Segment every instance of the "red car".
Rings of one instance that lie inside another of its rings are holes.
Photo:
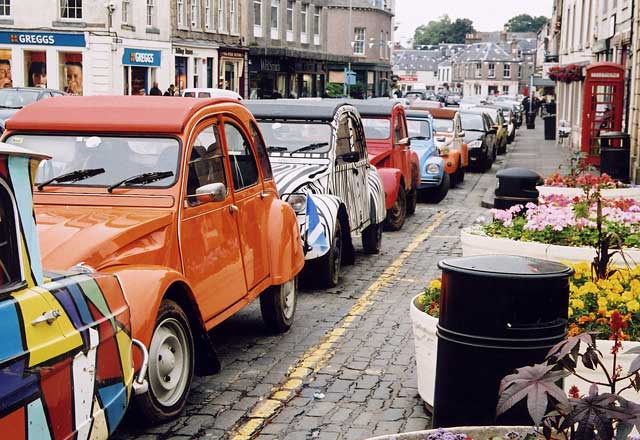
[[[362,117],[370,163],[378,169],[383,181],[386,194],[386,201],[387,215],[385,222],[386,229],[394,231],[401,229],[405,221],[407,215],[411,215],[415,212],[417,200],[417,188],[420,183],[419,158],[417,154],[411,150],[404,107],[400,102],[385,99],[381,100],[355,101],[354,104]]]

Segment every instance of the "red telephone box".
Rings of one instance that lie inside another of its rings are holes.
[[[623,66],[613,63],[603,62],[587,66],[583,97],[582,136],[581,151],[587,155],[587,163],[598,167],[600,163],[600,142],[598,138],[601,132],[622,130],[624,99],[624,84],[625,76]]]

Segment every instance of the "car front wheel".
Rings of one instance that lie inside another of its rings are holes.
[[[297,301],[297,278],[294,278],[280,285],[272,286],[260,295],[260,304],[262,316],[268,331],[275,333],[283,333],[289,330],[293,322]]]
[[[443,176],[442,180],[438,187],[431,189],[427,191],[427,197],[429,202],[433,203],[437,203],[443,200],[447,194],[450,186],[450,176],[446,172]]]
[[[335,232],[334,230],[333,239],[329,251],[318,260],[318,276],[322,285],[325,287],[334,287],[338,285],[342,259],[343,244],[342,230],[340,220],[336,218]]]
[[[378,254],[381,248],[382,234],[382,230],[383,228],[381,223],[377,224],[372,224],[363,230],[362,235],[362,244],[365,252],[369,254]]]
[[[145,418],[145,422],[153,424],[165,422],[177,416],[185,406],[193,376],[194,368],[194,341],[188,318],[180,306],[172,300],[163,300],[159,309],[154,330],[149,347],[149,360],[148,371],[149,391],[136,397],[136,404],[139,410]]]
[[[396,199],[393,206],[387,211],[387,215],[385,221],[385,228],[391,231],[397,231],[401,229],[406,219],[406,208],[407,202],[406,193],[403,185],[400,185]]]

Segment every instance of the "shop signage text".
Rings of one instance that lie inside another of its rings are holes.
[[[593,78],[612,78],[616,79],[620,78],[620,74],[619,73],[611,72],[594,72],[589,75]]]
[[[407,82],[417,82],[418,80],[418,79],[417,75],[400,75],[399,78],[400,81]]]
[[[161,52],[156,50],[149,50],[125,48],[124,50],[122,64],[125,65],[140,66],[159,67],[161,63]]]
[[[84,34],[57,33],[43,32],[22,32],[0,31],[0,44],[30,45],[45,46],[58,46],[81,47],[85,47],[86,45]]]
[[[240,58],[244,59],[244,53],[240,52],[226,51],[220,51],[219,49],[219,57],[236,58]]]
[[[271,63],[266,60],[262,59],[260,62],[261,68],[261,70],[265,71],[278,72],[282,69],[280,69],[280,64],[278,63]]]
[[[194,53],[192,49],[184,48],[174,48],[174,50],[175,54],[186,55],[193,55],[193,53]]]

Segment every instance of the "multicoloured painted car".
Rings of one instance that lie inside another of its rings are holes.
[[[451,187],[464,182],[465,172],[469,164],[468,147],[464,139],[466,135],[463,130],[459,111],[456,109],[445,108],[429,110],[434,120],[435,139],[436,144],[445,162],[445,170],[450,177]]]
[[[51,269],[66,270],[81,263],[104,273],[116,274],[126,293],[132,319],[131,335],[149,347],[148,391],[133,401],[145,424],[169,420],[184,409],[194,374],[214,374],[221,367],[207,332],[259,297],[266,330],[285,333],[294,322],[297,293],[296,277],[305,263],[295,212],[278,195],[264,142],[254,118],[239,101],[227,98],[205,99],[128,96],[71,97],[49,98],[26,107],[9,121],[3,138],[12,145],[38,149],[53,157],[39,165],[35,178],[34,200],[44,264]]]
[[[358,111],[352,106],[340,101],[317,101],[280,100],[276,101],[245,101],[247,106],[256,118],[265,137],[277,184],[281,195],[296,211],[304,244],[308,273],[326,287],[338,285],[341,265],[353,262],[355,257],[352,235],[361,236],[363,248],[367,253],[378,253],[381,245],[382,225],[385,218],[385,199],[382,181],[375,168],[369,164],[364,133]]]
[[[139,378],[134,378],[132,342],[141,347],[143,359],[147,355],[144,346],[131,338],[130,313],[120,282],[116,276],[94,273],[80,266],[65,274],[43,272],[33,209],[31,187],[39,161],[47,157],[21,148],[0,143],[0,333],[0,437],[8,439],[106,439],[115,429],[123,417],[133,392],[144,393],[147,385],[141,377],[145,374],[146,364],[144,360]]]
[[[433,125],[433,119],[428,111],[420,110],[408,110],[406,114],[408,131],[412,149],[418,155],[420,162],[420,183],[417,190],[428,200],[436,203],[441,201],[447,195],[450,184],[450,180],[449,176],[444,169],[444,160],[440,156],[439,151],[435,144]]]

